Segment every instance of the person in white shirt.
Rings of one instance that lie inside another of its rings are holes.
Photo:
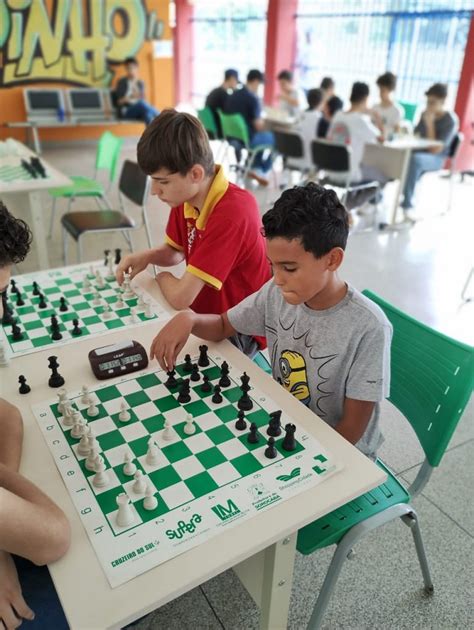
[[[351,183],[359,183],[363,181],[371,181],[375,179],[381,183],[386,183],[387,179],[379,170],[362,163],[365,144],[382,142],[384,138],[382,133],[371,121],[367,104],[369,93],[369,88],[367,84],[360,82],[355,82],[352,87],[350,99],[351,106],[347,112],[338,111],[332,120],[327,137],[329,141],[350,146],[351,150],[351,179]],[[335,181],[345,182],[345,176],[338,173],[332,173],[328,175]]]
[[[279,84],[280,92],[278,97],[279,103],[279,108],[289,116],[294,117],[299,115],[305,106],[305,95],[303,90],[295,88],[293,81],[293,75],[289,70],[284,70],[279,73],[277,77]]]
[[[302,113],[300,118],[294,126],[294,131],[300,135],[303,141],[303,158],[291,158],[291,166],[295,166],[301,170],[311,170],[313,167],[311,151],[311,143],[317,136],[317,132],[320,121],[322,117],[321,107],[324,96],[322,89],[314,88],[308,91],[307,95],[308,109]]]
[[[372,119],[375,125],[380,128],[386,138],[390,139],[393,135],[399,131],[401,122],[405,114],[403,107],[394,101],[392,95],[396,88],[397,76],[390,72],[387,72],[378,77],[376,82],[379,89],[380,97],[380,103],[376,104],[372,109]]]

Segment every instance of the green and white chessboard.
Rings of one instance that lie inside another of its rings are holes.
[[[22,181],[28,181],[34,179],[33,175],[32,175],[26,170],[22,166],[16,159],[15,163],[8,164],[4,164],[0,165],[0,182],[6,182],[8,183]],[[49,175],[44,179],[48,179]]]
[[[254,408],[245,414],[248,425],[254,421],[259,428],[260,442],[252,445],[247,440],[248,430],[238,431],[235,426],[238,410],[237,402],[241,395],[239,373],[230,365],[231,386],[222,389],[223,403],[212,403],[212,394],[200,391],[203,375],[207,374],[213,386],[219,381],[222,357],[209,353],[210,366],[200,369],[201,381],[191,383],[191,401],[183,406],[177,401],[179,385],[171,389],[164,384],[168,376],[162,371],[144,370],[135,376],[111,380],[94,389],[93,397],[99,409],[99,415],[91,419],[78,391],[68,397],[95,433],[106,468],[109,482],[105,488],[96,488],[92,482],[95,473],[86,469],[84,457],[77,453],[78,439],[72,438],[70,428],[65,426],[56,399],[33,406],[33,412],[111,586],[115,587],[237,524],[278,503],[322,482],[341,467],[312,436],[301,429],[295,419],[282,414],[282,425],[291,422],[296,425],[296,450],[289,452],[282,449],[284,433],[276,439],[277,458],[269,459],[264,455],[268,437],[266,433],[270,412],[278,409],[274,402],[253,387],[249,392]],[[134,493],[134,478],[124,475],[123,464],[127,451],[152,488],[158,501],[156,509],[148,512],[143,506],[144,494]],[[125,529],[117,525],[117,495],[127,493],[131,501],[135,522]],[[145,458],[151,436],[160,448],[158,463],[151,467]],[[184,433],[185,419],[189,412],[195,418],[196,433],[190,436]],[[125,423],[119,420],[119,411],[124,400],[129,408],[131,420]],[[172,440],[163,440],[164,420],[172,422]],[[182,363],[176,370],[181,377],[185,374]]]
[[[143,309],[137,311],[137,323],[132,323],[131,308],[137,308],[138,297],[126,300],[123,308],[116,308],[119,292],[119,286],[115,279],[107,279],[108,269],[100,261],[90,265],[82,265],[66,267],[43,272],[21,275],[14,278],[25,304],[21,306],[16,306],[16,295],[9,291],[8,300],[13,309],[13,314],[23,333],[23,339],[14,341],[10,325],[4,326],[0,325],[0,337],[6,341],[7,352],[15,357],[54,346],[66,344],[92,335],[97,336],[116,329],[132,327],[149,321],[166,319],[168,316],[157,302],[146,292],[132,283],[135,292],[143,294],[144,298],[152,304],[153,318],[146,318]],[[63,339],[56,341],[51,340],[51,317],[54,313],[57,317]],[[40,309],[38,305],[40,297],[33,295],[33,281],[37,282],[47,304],[46,308]],[[76,337],[71,334],[74,319],[78,319],[82,334]],[[98,288],[95,273],[99,269],[104,280],[104,288]],[[66,299],[68,310],[62,313],[59,309],[61,296]],[[103,315],[105,302],[110,305],[111,311],[107,319]],[[91,289],[83,289],[85,275],[90,279]],[[94,305],[94,298],[98,292],[102,300],[101,305]]]

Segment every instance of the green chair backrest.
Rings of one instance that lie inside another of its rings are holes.
[[[404,101],[398,101],[401,106],[403,107],[405,114],[404,119],[407,120],[412,123],[414,122],[416,112],[418,108],[418,104]]]
[[[391,387],[389,400],[402,412],[413,428],[420,442],[430,466],[435,466],[439,464],[457,425],[468,402],[474,386],[474,348],[450,338],[428,327],[394,307],[370,291],[364,289],[363,294],[376,303],[383,311],[393,326],[393,337],[391,350]]]
[[[248,149],[249,145],[249,133],[244,119],[241,114],[237,113],[233,114],[226,114],[219,110],[218,113],[220,119],[223,136],[227,139],[236,139],[241,141]]]
[[[197,111],[199,119],[210,136],[212,135],[212,139],[218,138],[218,131],[215,120],[214,115],[210,107],[206,107]]]
[[[114,182],[121,148],[123,143],[123,139],[116,136],[109,131],[105,131],[100,138],[98,143],[95,168],[96,168],[96,173],[100,170],[105,170],[109,171],[109,178],[110,182]]]

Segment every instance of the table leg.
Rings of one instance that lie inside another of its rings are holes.
[[[34,244],[36,245],[39,265],[39,269],[49,269],[49,264],[48,253],[46,245],[46,240],[44,228],[44,212],[42,206],[39,192],[28,192],[31,218],[30,227],[33,233]]]
[[[41,155],[41,145],[39,137],[39,134],[37,126],[34,123],[31,127],[33,142],[34,150],[37,155]]]
[[[396,194],[393,202],[392,213],[390,223],[391,227],[392,226],[396,225],[397,214],[399,206],[400,201],[400,197],[402,193],[405,184],[408,168],[411,153],[410,149],[405,149],[403,153],[403,159],[401,171],[399,177]]]

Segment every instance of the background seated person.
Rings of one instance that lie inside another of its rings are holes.
[[[406,211],[413,207],[413,197],[416,185],[423,173],[441,169],[444,162],[449,153],[451,143],[459,128],[459,121],[456,114],[444,108],[447,95],[447,85],[439,83],[434,83],[425,94],[427,98],[426,108],[414,130],[415,134],[423,138],[441,141],[444,144],[440,147],[435,147],[422,151],[412,152],[409,165],[403,193],[404,197],[402,208]]]
[[[380,102],[372,108],[372,120],[381,130],[385,138],[390,139],[394,134],[398,132],[400,128],[400,124],[405,114],[403,107],[397,103],[393,98],[393,93],[396,88],[397,76],[390,72],[387,72],[378,77],[376,82],[379,89],[380,98]]]
[[[290,117],[296,117],[304,109],[306,100],[303,90],[300,90],[295,87],[293,81],[293,74],[287,70],[283,70],[277,76],[280,92],[278,96],[279,104],[279,109],[286,113]]]
[[[317,131],[322,115],[320,109],[323,99],[323,92],[318,88],[313,88],[308,91],[307,95],[308,109],[302,113],[300,118],[294,126],[294,130],[300,135],[303,141],[303,158],[291,158],[291,165],[295,165],[302,170],[310,170],[313,168],[311,151],[311,143],[317,136]]]
[[[319,121],[317,132],[317,138],[326,138],[331,122],[335,114],[339,111],[343,109],[343,102],[338,96],[333,96],[324,101],[321,110],[322,115]]]
[[[220,120],[217,110],[225,111],[225,108],[228,97],[237,87],[239,82],[237,69],[227,69],[224,74],[224,82],[219,86],[213,89],[206,98],[205,106],[210,108],[212,110],[218,132],[220,138],[222,138],[222,132]]]
[[[148,124],[160,113],[156,109],[145,100],[145,86],[143,81],[139,79],[138,61],[134,58],[128,58],[125,60],[126,76],[119,79],[114,92],[114,100],[118,111],[119,117],[128,120],[140,120]]]
[[[335,84],[334,80],[330,77],[324,77],[321,82],[320,88],[323,92],[323,99],[325,104],[331,97],[335,96]]]
[[[264,74],[257,69],[253,69],[248,72],[245,86],[241,89],[236,91],[227,99],[226,112],[232,114],[238,113],[242,116],[246,124],[249,135],[251,147],[264,144],[274,146],[274,137],[272,133],[264,130],[265,123],[261,115],[262,110],[260,101],[257,95],[259,88],[264,82]],[[249,172],[249,176],[263,185],[268,185],[267,173],[272,168],[272,156],[270,151],[261,151],[256,156],[253,163],[253,170]],[[240,161],[240,150],[243,146],[238,142],[233,146],[236,148],[237,160]]]

